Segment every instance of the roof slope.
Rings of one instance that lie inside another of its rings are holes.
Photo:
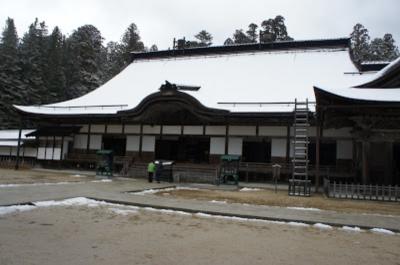
[[[277,49],[220,54],[182,56],[168,56],[164,58],[143,59],[135,60],[122,72],[101,87],[79,98],[55,104],[43,106],[16,106],[22,111],[32,113],[55,115],[88,114],[114,114],[121,110],[127,110],[136,107],[146,96],[157,91],[166,80],[174,83],[202,87],[197,91],[184,91],[189,95],[193,96],[205,106],[210,108],[223,109],[233,112],[285,112],[293,110],[293,106],[284,105],[254,104],[218,104],[222,102],[293,102],[295,98],[303,100],[315,101],[313,86],[329,86],[333,84],[337,87],[347,87],[360,84],[366,79],[366,75],[350,74],[359,72],[349,57],[349,50],[342,45],[338,47],[313,47],[309,49],[298,47],[281,50]]]

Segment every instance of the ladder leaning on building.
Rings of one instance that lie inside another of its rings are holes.
[[[305,102],[299,102],[295,98],[294,121],[293,127],[294,129],[293,152],[292,161],[292,177],[289,181],[289,195],[294,196],[310,196],[310,191],[311,181],[309,180],[308,171],[309,160],[308,153],[308,148],[309,140],[308,136],[309,118],[309,103],[307,98]]]

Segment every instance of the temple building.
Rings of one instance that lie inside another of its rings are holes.
[[[241,179],[257,181],[267,179],[271,172],[271,165],[275,163],[282,165],[283,178],[293,176],[292,160],[296,160],[296,139],[299,129],[295,123],[296,110],[306,110],[307,128],[303,131],[306,137],[307,173],[312,181],[318,184],[323,176],[351,179],[355,181],[400,184],[399,168],[400,160],[399,114],[400,98],[400,60],[387,64],[357,65],[351,59],[348,38],[339,39],[294,41],[185,49],[140,53],[132,53],[132,62],[122,72],[100,87],[84,96],[63,102],[38,106],[15,106],[23,118],[37,125],[37,130],[28,135],[37,137],[37,162],[46,165],[94,167],[96,150],[105,149],[113,150],[117,171],[127,166],[130,176],[144,176],[145,166],[148,161],[155,159],[175,160],[175,174],[182,181],[213,182],[222,155],[229,154],[241,156]]]

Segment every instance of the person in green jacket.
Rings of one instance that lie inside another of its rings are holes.
[[[152,183],[151,182],[153,181],[153,177],[156,167],[155,163],[152,160],[148,165],[147,172],[148,170],[148,182]]]

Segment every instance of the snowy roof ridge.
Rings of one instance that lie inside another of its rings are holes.
[[[138,53],[134,52],[131,53],[131,57],[132,61],[147,59],[156,59],[168,57],[187,57],[195,55],[225,54],[239,53],[253,51],[253,52],[262,51],[292,50],[334,48],[350,48],[350,38],[346,37],[346,38],[321,39],[301,40],[269,42],[259,43],[241,44],[217,46],[199,47],[183,49],[173,49]]]

